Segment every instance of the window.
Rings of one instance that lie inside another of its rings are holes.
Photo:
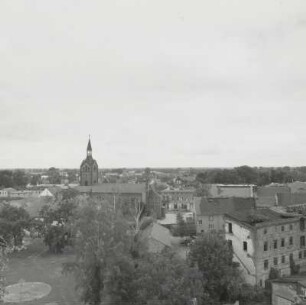
[[[278,265],[278,258],[276,257],[274,257],[273,262],[275,266]]]
[[[301,218],[300,221],[300,230],[303,231],[305,230],[305,223],[303,218]]]
[[[265,228],[263,232],[265,233],[263,234],[267,234],[267,228]]]
[[[268,260],[265,260],[264,263],[264,269],[267,270],[269,266]]]
[[[268,243],[266,240],[264,243],[264,251],[267,251],[268,249]]]
[[[198,220],[198,224],[202,224],[202,220]]]
[[[229,233],[233,233],[232,228],[232,223],[228,223],[228,227]]]
[[[277,249],[277,240],[274,240],[274,249]]]
[[[214,229],[214,224],[213,223],[211,224],[210,222],[209,227],[210,230]]]
[[[232,247],[232,240],[228,240],[228,244],[231,249]]]
[[[245,240],[243,243],[243,250],[246,251],[247,251],[247,243]]]
[[[289,245],[293,245],[293,238],[292,235],[289,239]]]
[[[292,254],[291,252],[289,257],[291,262],[293,259],[293,253]]]
[[[289,229],[292,230],[293,230],[293,226],[294,225],[290,224]]]
[[[283,226],[281,226],[281,231],[284,231],[285,229],[285,227]]]
[[[302,259],[303,253],[301,250],[299,253],[299,259]]]
[[[300,236],[300,247],[305,247],[305,236]]]
[[[262,279],[260,279],[259,284],[260,288],[261,287],[263,286],[263,282]]]
[[[204,233],[204,230],[201,230],[201,233]]]
[[[283,255],[281,259],[281,261],[284,265],[285,261],[285,256]]]
[[[283,237],[281,240],[281,247],[284,247],[285,245],[285,239]]]
[[[306,258],[306,250],[304,250],[304,258]]]

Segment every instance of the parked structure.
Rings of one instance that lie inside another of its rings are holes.
[[[306,265],[306,245],[305,240],[306,236],[305,223],[304,217],[296,214],[280,213],[268,209],[264,209],[237,211],[225,215],[226,229],[226,238],[233,247],[234,255],[235,260],[239,262],[244,273],[247,282],[254,285],[257,284],[263,287],[272,267],[279,270],[281,276],[290,275],[290,260],[303,267]]]

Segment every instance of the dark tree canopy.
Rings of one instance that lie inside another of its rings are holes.
[[[30,228],[31,224],[30,216],[26,210],[22,208],[19,208],[5,204],[0,211],[0,231],[2,236],[7,243],[12,245],[17,246],[21,245],[24,235],[24,230]]]

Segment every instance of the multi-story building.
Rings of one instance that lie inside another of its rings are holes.
[[[195,194],[195,190],[191,189],[166,189],[161,192],[161,194],[163,199],[163,203],[166,205],[166,209],[170,211],[175,211],[173,210],[182,211],[189,211],[193,210],[193,199]]]
[[[234,197],[228,198],[216,198],[198,197],[194,197],[194,214],[196,229],[197,234],[206,233],[212,231],[224,232],[225,225],[224,216],[227,212],[228,213],[235,211],[255,208],[255,198],[238,198]]]
[[[281,276],[290,275],[291,271],[291,261],[303,268],[306,264],[306,245],[305,241],[306,235],[305,224],[305,220],[303,216],[296,214],[281,213],[263,208],[257,210],[253,209],[233,212],[225,215],[226,231],[226,238],[233,247],[234,258],[241,266],[247,282],[253,285],[258,285],[263,286],[268,278],[272,267],[279,270]]]

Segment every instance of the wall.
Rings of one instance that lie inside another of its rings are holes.
[[[235,260],[240,263],[242,269],[245,269],[245,278],[246,282],[252,285],[256,285],[256,273],[254,259],[254,238],[253,234],[251,230],[239,225],[233,221],[226,219],[225,224],[225,232],[226,236],[225,236],[227,240],[231,240],[235,256],[234,257]],[[247,251],[243,251],[243,242],[247,242]],[[229,223],[232,223],[232,232],[234,233],[229,233]]]
[[[200,234],[204,232],[217,231],[224,231],[225,224],[223,215],[205,216],[197,216],[196,214],[196,228],[197,234]]]

